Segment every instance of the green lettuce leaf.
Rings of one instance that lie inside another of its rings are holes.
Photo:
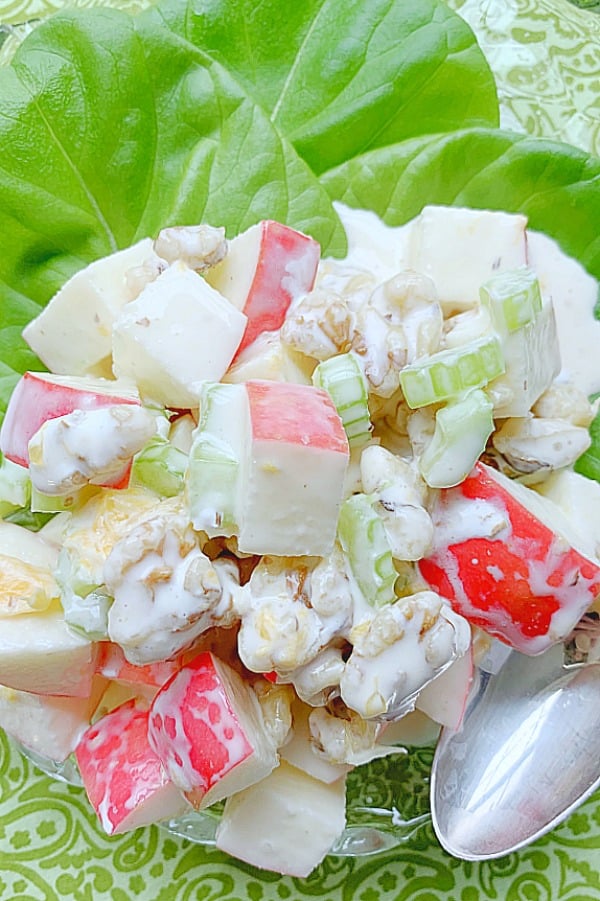
[[[12,65],[0,71],[0,232],[4,236],[0,263],[0,411],[4,409],[19,373],[37,364],[20,337],[20,331],[70,275],[90,261],[158,231],[163,225],[204,221],[225,226],[231,236],[262,218],[277,218],[315,236],[331,253],[344,253],[345,235],[327,194],[314,175],[264,113],[220,64],[211,60],[169,30],[113,10],[100,9],[54,17],[35,30],[17,52]]]
[[[225,66],[265,110],[278,129],[290,139],[301,156],[319,173],[370,149],[391,144],[413,136],[479,125],[498,125],[498,104],[493,76],[471,30],[462,19],[437,0],[308,0],[286,5],[283,16],[281,0],[164,0],[147,16],[162,17],[169,27]]]
[[[328,254],[344,254],[345,235],[328,195],[306,160],[319,172],[364,149],[427,131],[497,120],[498,110],[492,75],[470,29],[439,0],[352,0],[347,5],[328,0],[311,0],[285,8],[276,0],[217,0],[200,4],[193,0],[168,0],[138,16],[103,8],[60,13],[36,28],[16,53],[11,66],[0,70],[0,230],[4,237],[0,273],[0,418],[20,372],[41,366],[19,336],[22,329],[72,273],[89,262],[170,224],[204,221],[225,225],[230,236],[262,218],[277,218],[314,236]]]
[[[527,214],[531,228],[545,233],[556,240],[567,254],[579,260],[595,278],[600,279],[600,159],[568,145],[494,129],[471,129],[415,139],[369,153],[351,160],[323,176],[322,181],[332,198],[353,207],[374,210],[388,225],[401,225],[417,215],[425,204],[442,204],[502,210]]]

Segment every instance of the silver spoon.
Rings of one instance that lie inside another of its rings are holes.
[[[431,779],[431,805],[433,826],[441,844],[451,855],[466,860],[481,860],[499,857],[523,847],[555,827],[600,786],[600,663],[585,651],[580,653],[574,639],[533,658],[512,651],[495,676],[480,669],[473,685],[460,731],[443,730],[435,754]],[[581,622],[585,647],[595,642],[589,637],[597,627],[596,619]]]

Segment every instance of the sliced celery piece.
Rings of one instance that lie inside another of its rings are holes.
[[[57,496],[46,495],[38,491],[32,484],[31,491],[30,509],[34,513],[54,513],[67,512],[71,511],[84,503],[100,490],[97,486],[87,485],[78,490],[67,495]]]
[[[237,497],[240,473],[240,443],[245,435],[243,411],[247,402],[244,385],[216,383],[208,383],[203,386],[200,399],[201,418],[195,432],[190,453],[186,485],[191,521],[195,529],[206,531],[210,537],[219,536],[229,537],[238,533]]]
[[[61,594],[61,602],[64,612],[65,620],[72,629],[92,641],[104,640],[108,638],[108,613],[113,600],[100,585],[92,585],[82,579],[76,563],[66,549],[62,548],[59,554],[55,575]]]
[[[135,456],[132,467],[131,478],[131,483],[147,488],[164,497],[174,497],[181,493],[184,487],[185,477],[188,464],[188,457],[184,452],[174,447],[165,437],[155,437]]]
[[[355,353],[347,352],[330,358],[318,364],[314,371],[312,378],[314,385],[327,391],[330,395],[341,419],[351,447],[359,447],[369,441],[372,427],[369,416],[367,383],[363,372]]]
[[[50,521],[55,514],[53,513],[32,512],[30,508],[28,507],[17,508],[10,513],[3,516],[4,520],[28,529],[33,532],[37,532]]]
[[[0,517],[13,512],[20,508],[29,507],[31,492],[31,484],[28,469],[2,457],[0,465]]]
[[[542,308],[542,301],[539,283],[536,274],[526,267],[500,272],[480,287],[480,298],[482,303],[490,312],[496,328],[503,332],[513,332],[533,321]]]
[[[493,415],[493,404],[485,392],[479,389],[474,389],[463,398],[437,410],[434,436],[419,460],[420,472],[429,486],[436,488],[450,487],[458,484],[464,480],[485,448],[488,439],[494,428]]]
[[[338,534],[341,545],[348,558],[353,575],[366,600],[373,606],[382,606],[395,600],[394,586],[397,576],[383,522],[375,511],[372,498],[364,494],[356,494],[347,499],[342,505],[338,523]]]
[[[501,343],[496,333],[469,342],[462,346],[443,350],[406,367],[400,373],[400,382],[407,404],[412,408],[417,408],[456,397],[472,388],[479,388],[505,371],[505,367]]]

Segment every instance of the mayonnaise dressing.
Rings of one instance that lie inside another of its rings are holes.
[[[538,276],[542,293],[551,296],[555,312],[562,365],[560,378],[572,382],[587,395],[600,391],[600,361],[597,354],[600,343],[600,322],[594,318],[594,306],[598,298],[598,281],[588,274],[579,262],[567,256],[554,240],[538,232],[528,231],[528,261]]]

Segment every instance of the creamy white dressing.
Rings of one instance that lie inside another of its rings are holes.
[[[347,236],[347,254],[343,262],[346,267],[354,267],[359,270],[365,270],[375,277],[378,283],[390,279],[400,271],[406,269],[410,243],[411,223],[396,227],[387,226],[373,211],[355,209],[339,202],[334,202],[334,206],[343,225]]]
[[[527,229],[527,262],[535,271],[539,279],[542,293],[551,296],[555,311],[562,364],[561,377],[572,382],[588,395],[600,390],[600,366],[597,349],[600,345],[600,321],[595,320],[593,310],[598,297],[598,283],[579,262],[566,255],[555,241],[544,234]],[[412,222],[396,228],[387,226],[372,212],[350,208],[340,203],[335,203],[336,210],[342,221],[348,237],[348,254],[343,263],[374,273],[379,281],[389,279],[408,265]]]
[[[465,653],[470,643],[470,629],[466,621],[452,611],[448,604],[433,592],[424,591],[385,607],[376,613],[370,622],[355,629],[352,634],[353,648],[340,682],[341,695],[347,705],[364,718],[397,719],[413,709],[418,692],[455,659]]]
[[[598,299],[598,283],[583,267],[579,262],[567,256],[555,241],[543,234],[528,230],[528,262],[538,275],[542,292],[552,298],[557,324],[562,365],[561,378],[571,381],[587,395],[600,391],[600,360],[597,353],[600,343],[600,322],[594,318],[594,306]]]

